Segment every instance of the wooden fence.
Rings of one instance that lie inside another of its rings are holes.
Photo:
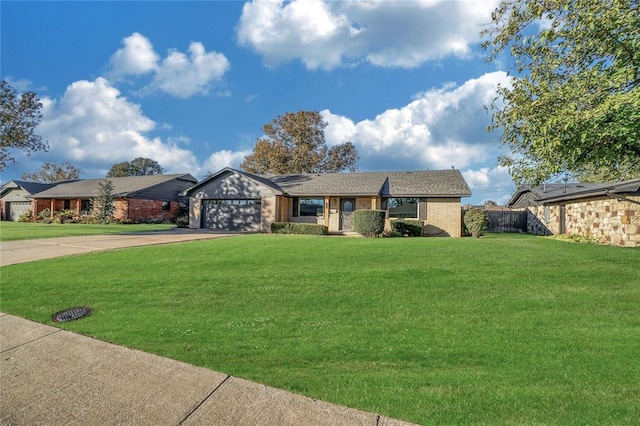
[[[487,232],[527,232],[527,211],[498,211],[488,210],[489,218],[489,223]]]

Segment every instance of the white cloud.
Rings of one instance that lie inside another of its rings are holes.
[[[110,58],[110,64],[111,68],[108,74],[109,77],[116,80],[126,75],[141,75],[156,70],[159,56],[155,51],[149,39],[135,31],[132,35],[123,39],[124,47],[116,51]]]
[[[506,167],[497,166],[493,168],[486,167],[482,167],[476,170],[469,169],[462,172],[463,175],[478,203],[490,200],[497,202],[499,204],[506,204],[510,198],[511,194],[515,191],[515,187],[511,177]]]
[[[308,68],[331,68],[340,64],[345,49],[334,42],[347,39],[350,31],[348,21],[343,17],[334,15],[330,9],[330,5],[321,0],[311,0],[299,1],[295,0],[286,4],[282,1],[256,1],[244,4],[243,11],[237,30],[239,42],[252,47],[263,55],[268,65],[273,66],[300,56]]]
[[[31,80],[25,79],[15,79],[11,76],[7,76],[2,78],[18,93],[22,93],[31,90],[32,84]]]
[[[198,93],[207,94],[212,82],[219,81],[229,68],[230,64],[225,55],[215,52],[206,52],[202,43],[192,42],[189,47],[189,56],[176,50],[171,50],[166,58],[162,62],[156,72],[154,79],[153,86],[158,87],[165,92],[177,97],[186,98]]]
[[[360,154],[360,168],[370,170],[414,168],[442,169],[452,166],[463,168],[482,163],[497,156],[499,144],[495,135],[486,133],[486,127],[490,118],[483,106],[493,98],[497,83],[507,84],[508,78],[504,72],[494,72],[466,82],[459,86],[451,84],[439,89],[433,89],[416,95],[413,101],[402,107],[385,111],[373,119],[355,123],[348,118],[336,115],[327,110],[321,112],[328,124],[325,130],[325,136],[329,145],[350,141],[355,144]]]
[[[215,172],[226,167],[239,168],[240,164],[244,161],[244,158],[252,152],[251,150],[247,151],[237,151],[221,150],[210,155],[203,165],[203,169],[208,172]]]
[[[375,65],[385,67],[416,67],[430,60],[435,60],[450,56],[465,57],[471,55],[471,46],[478,42],[482,25],[490,22],[491,13],[498,4],[498,0],[462,0],[458,1],[442,0],[404,1],[373,0],[353,2],[338,2],[322,0],[293,0],[289,2],[268,0],[255,0],[245,4],[237,29],[237,36],[240,43],[253,49],[263,56],[266,64],[272,67],[284,62],[299,59],[310,69],[322,68],[326,69],[363,60]]]
[[[179,98],[187,98],[196,94],[207,94],[212,86],[221,80],[224,75],[230,68],[230,64],[225,55],[217,52],[206,52],[204,45],[199,42],[191,42],[188,49],[188,55],[175,49],[170,49],[166,57],[161,60],[160,56],[156,53],[149,39],[137,32],[123,39],[124,47],[116,51],[110,59],[110,68],[106,75],[110,80],[117,81],[129,75],[153,74],[153,82],[137,92],[141,94],[149,93],[159,90]],[[225,96],[225,92],[221,92],[221,96]]]
[[[156,161],[170,173],[198,171],[197,161],[192,152],[179,147],[178,142],[163,141],[159,138],[151,138],[146,135],[155,128],[155,123],[143,114],[139,106],[130,102],[104,78],[99,78],[94,81],[78,81],[68,86],[62,98],[57,101],[47,98],[43,98],[43,119],[39,127],[40,132],[50,145],[49,157],[54,157],[59,161],[69,161],[85,170],[107,169],[116,162],[129,161],[137,157],[147,157]]]

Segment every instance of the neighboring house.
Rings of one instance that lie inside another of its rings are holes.
[[[34,216],[48,208],[53,216],[56,211],[67,210],[75,210],[79,215],[91,213],[91,200],[98,196],[101,184],[111,181],[114,187],[112,194],[115,201],[115,207],[114,218],[121,220],[138,221],[151,219],[170,220],[174,218],[180,210],[180,193],[196,183],[197,179],[189,174],[172,174],[168,175],[152,175],[128,177],[116,177],[80,180],[61,183],[51,188],[31,196],[34,200]]]
[[[512,208],[528,209],[528,232],[539,235],[571,234],[588,236],[609,244],[628,247],[640,247],[640,178],[616,183],[562,184],[545,184],[535,187],[523,186],[514,194],[507,205]]]
[[[380,209],[388,211],[388,218],[404,219],[409,218],[423,221],[426,235],[461,237],[461,207],[460,198],[472,195],[459,170],[408,171],[404,172],[371,172],[281,175],[277,176],[259,176],[230,168],[225,168],[207,178],[185,192],[190,201],[190,227],[240,231],[268,231],[272,222],[294,222],[323,224],[332,232],[353,231],[353,211],[361,209]]]
[[[42,191],[51,188],[57,184],[38,183],[16,180],[12,180],[5,183],[0,190],[0,219],[3,220],[17,221],[21,214],[32,210],[32,201],[29,197]]]

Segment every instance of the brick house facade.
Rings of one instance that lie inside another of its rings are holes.
[[[180,193],[197,182],[195,178],[188,174],[174,174],[170,175],[155,175],[81,180],[62,183],[32,196],[33,202],[33,214],[37,215],[45,209],[49,209],[52,216],[57,212],[64,210],[73,210],[80,216],[92,213],[92,200],[99,196],[100,186],[108,180],[113,184],[114,211],[113,215],[115,219],[134,222],[155,221],[170,221],[176,218],[180,211],[182,202],[186,211],[186,202],[180,197]]]
[[[388,220],[401,219],[412,219],[422,221],[425,235],[461,237],[461,197],[470,196],[470,191],[460,172],[456,170],[306,174],[271,176],[259,176],[232,169],[226,168],[211,176],[184,193],[190,200],[190,228],[209,228],[223,230],[268,231],[272,222],[311,223],[325,225],[330,232],[348,232],[352,230],[351,214],[356,210],[367,209],[387,210]]]

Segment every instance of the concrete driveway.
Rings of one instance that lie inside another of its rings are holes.
[[[199,229],[174,228],[170,230],[119,234],[53,238],[2,242],[0,246],[0,266],[34,261],[70,255],[131,247],[182,242],[242,235],[238,233],[224,233]]]

